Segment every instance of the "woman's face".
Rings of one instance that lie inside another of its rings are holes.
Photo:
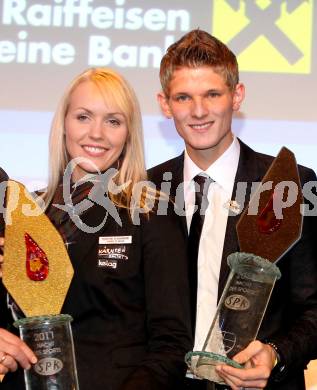
[[[66,148],[71,160],[79,157],[85,161],[80,161],[74,168],[72,176],[72,180],[76,182],[86,174],[100,171],[104,171],[115,163],[120,156],[127,140],[128,132],[126,120],[122,112],[110,102],[106,102],[98,89],[92,81],[86,81],[79,84],[74,90],[71,95],[68,110],[65,119],[65,126]]]

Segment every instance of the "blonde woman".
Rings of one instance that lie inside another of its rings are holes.
[[[64,237],[75,272],[62,311],[74,317],[73,330],[80,388],[98,390],[135,389],[140,390],[177,388],[179,380],[184,373],[183,355],[191,348],[186,261],[184,240],[174,218],[169,216],[159,216],[152,207],[156,196],[154,191],[145,186],[146,175],[144,163],[141,117],[137,99],[132,89],[120,75],[109,69],[89,69],[74,79],[67,90],[58,108],[53,121],[50,139],[50,175],[47,190],[42,196],[47,214]],[[1,328],[0,333],[0,361],[3,354],[6,358],[0,365],[0,373],[9,372],[2,383],[5,389],[23,388],[23,381],[14,370],[17,366],[28,367],[34,360],[34,356],[18,338]],[[14,337],[15,351],[7,347]],[[10,323],[9,311],[5,322]]]

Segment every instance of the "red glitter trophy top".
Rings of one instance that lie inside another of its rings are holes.
[[[48,275],[49,271],[49,263],[47,257],[45,253],[31,237],[27,232],[24,236],[25,237],[26,253],[26,269],[27,275],[31,280],[36,281],[42,281],[46,279]]]

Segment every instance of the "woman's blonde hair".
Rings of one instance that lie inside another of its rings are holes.
[[[130,208],[133,186],[141,181],[147,179],[144,160],[143,139],[142,121],[139,103],[134,91],[125,79],[113,70],[106,68],[91,68],[78,75],[70,84],[66,90],[60,102],[53,119],[51,129],[49,141],[49,177],[47,190],[44,195],[45,200],[48,204],[51,201],[62,178],[66,167],[69,162],[69,157],[66,149],[65,136],[65,119],[69,107],[71,95],[77,86],[81,83],[87,81],[93,82],[100,92],[105,101],[110,101],[115,104],[125,117],[127,125],[128,134],[125,146],[120,161],[120,167],[118,173],[113,179],[117,186],[129,182],[119,194],[108,193],[112,201],[117,205],[121,207]],[[144,205],[144,198],[140,203],[139,207]]]

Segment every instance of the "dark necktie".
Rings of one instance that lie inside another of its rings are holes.
[[[197,265],[199,246],[200,238],[205,216],[205,212],[208,206],[208,201],[207,197],[209,185],[214,181],[210,178],[202,175],[198,175],[194,177],[196,195],[195,198],[195,204],[197,208],[193,214],[190,227],[188,241],[189,267],[189,273],[192,317],[193,332],[195,331],[196,313],[197,291]]]

